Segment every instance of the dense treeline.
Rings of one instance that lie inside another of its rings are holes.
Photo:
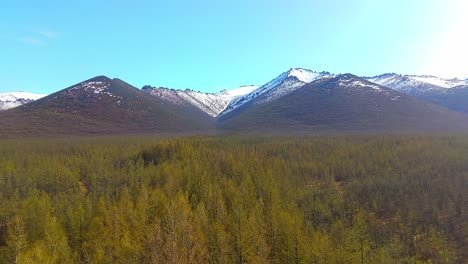
[[[468,262],[468,136],[437,136],[301,137],[291,138],[269,137],[232,137],[197,137],[156,139],[152,138],[96,138],[7,141],[0,142],[0,263],[464,263]]]

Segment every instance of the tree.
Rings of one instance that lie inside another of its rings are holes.
[[[15,215],[8,225],[8,237],[7,244],[11,251],[12,255],[12,259],[15,264],[20,263],[19,260],[20,256],[26,248],[27,244],[27,240],[25,230],[25,225],[23,220],[21,216]]]

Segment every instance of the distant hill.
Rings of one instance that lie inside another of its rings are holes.
[[[246,110],[219,120],[219,126],[224,129],[242,131],[283,131],[298,132],[303,131],[334,132],[414,132],[455,131],[468,128],[468,116],[422,101],[413,97],[371,82],[351,74],[344,74],[329,78],[323,78],[309,83],[282,97],[264,104],[253,106]]]
[[[184,107],[161,101],[149,96],[140,90],[119,79],[113,79],[103,76],[99,76],[82,82],[28,104],[9,110],[0,113],[0,135],[6,136],[15,134],[26,135],[53,135],[125,133],[170,132],[205,131],[211,129],[213,123],[211,118],[203,112],[191,107]]]
[[[0,111],[9,109],[23,105],[39,99],[48,95],[44,94],[37,94],[26,92],[11,92],[9,93],[1,93],[0,96]]]

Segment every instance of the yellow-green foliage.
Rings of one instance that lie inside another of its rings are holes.
[[[0,141],[0,263],[467,263],[468,254],[468,136],[378,136],[346,137],[275,137],[232,136],[216,137],[153,138],[149,137],[90,138]]]

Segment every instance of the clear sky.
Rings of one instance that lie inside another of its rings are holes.
[[[247,0],[225,1],[219,0],[173,1],[69,0],[43,0],[39,1],[1,0],[0,8],[0,93],[20,90],[41,93],[50,93],[97,75],[120,78],[138,87],[148,84],[173,88],[188,88],[209,92],[251,84],[263,84],[293,66],[336,73],[351,73],[368,76],[388,72],[415,74],[430,74],[446,77],[468,78],[468,5],[466,0],[339,0],[317,1],[309,0],[265,1]]]

